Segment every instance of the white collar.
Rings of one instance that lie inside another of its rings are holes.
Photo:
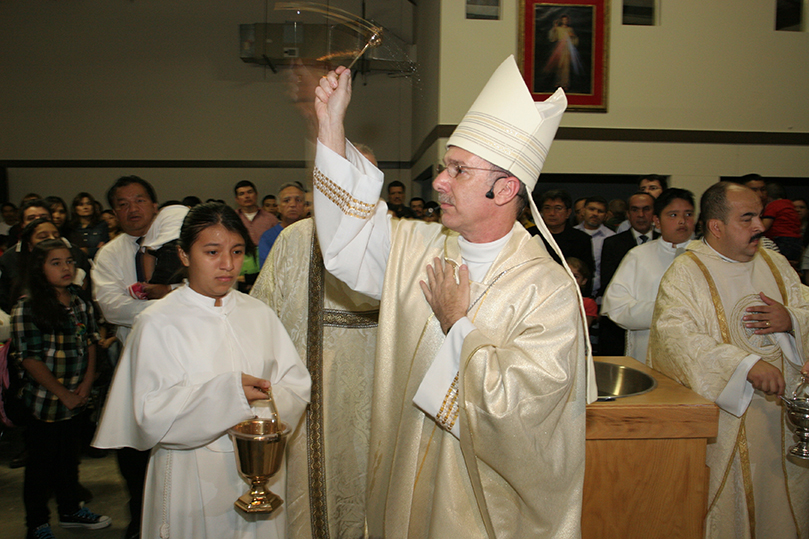
[[[491,264],[511,237],[513,233],[513,229],[500,239],[486,243],[473,243],[469,242],[462,237],[458,238],[459,246],[463,260],[470,263],[485,264]]]
[[[705,237],[703,237],[702,242],[721,259],[726,262],[733,263],[743,263],[743,262],[731,259],[722,254],[717,251],[706,241]]]

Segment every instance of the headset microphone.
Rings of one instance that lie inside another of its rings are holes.
[[[486,198],[490,199],[494,199],[494,193],[493,191],[496,184],[499,179],[502,179],[507,176],[503,176],[496,178],[492,185],[490,189],[485,195]]]

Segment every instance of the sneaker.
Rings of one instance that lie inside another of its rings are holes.
[[[60,527],[67,528],[101,529],[110,526],[112,522],[110,517],[96,514],[83,506],[79,511],[71,515],[60,515],[59,520]]]
[[[28,459],[28,451],[24,450],[11,459],[9,466],[11,469],[15,469],[23,467],[27,465]]]
[[[41,525],[34,529],[29,529],[27,535],[27,539],[56,539],[52,532],[50,525],[46,523],[46,524]]]

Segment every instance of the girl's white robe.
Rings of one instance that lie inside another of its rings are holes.
[[[227,294],[221,307],[214,307],[214,299],[198,294],[185,285],[146,309],[136,319],[117,370],[94,444],[98,447],[131,447],[141,450],[152,449],[145,490],[142,537],[247,538],[285,537],[284,506],[268,516],[246,516],[234,508],[233,502],[248,490],[248,483],[238,474],[232,443],[225,430],[255,415],[266,416],[269,411],[259,403],[250,408],[241,386],[241,372],[270,380],[281,420],[296,428],[309,399],[310,377],[286,332],[273,311],[260,301],[235,291]],[[285,465],[267,486],[283,496],[285,483]]]

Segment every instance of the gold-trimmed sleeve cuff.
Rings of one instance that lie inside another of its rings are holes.
[[[350,193],[331,180],[317,167],[315,167],[313,176],[314,186],[346,215],[364,220],[369,219],[374,212],[375,208],[375,204],[371,204],[352,197]]]

